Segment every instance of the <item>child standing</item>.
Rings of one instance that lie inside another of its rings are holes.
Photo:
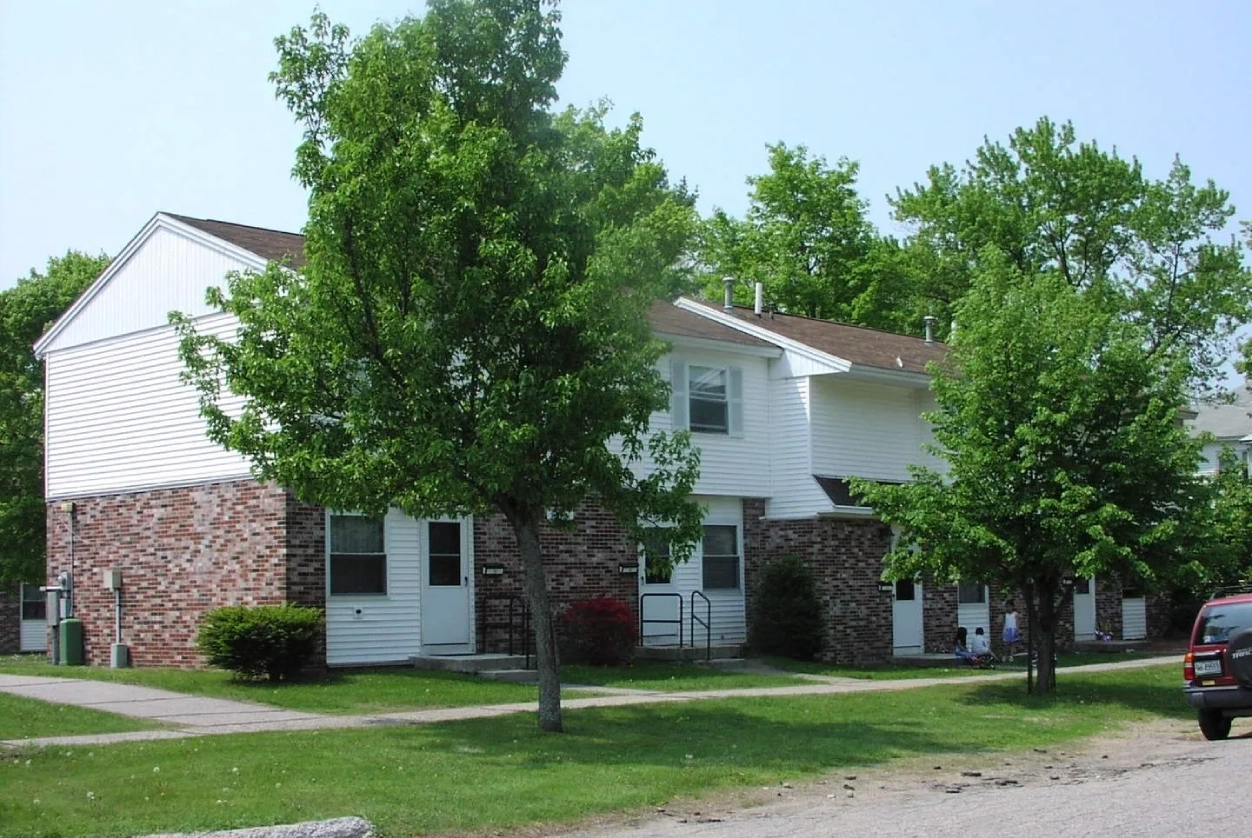
[[[1012,657],[1016,646],[1020,641],[1020,635],[1018,627],[1018,617],[1014,600],[1008,599],[1005,604],[1004,628],[1002,637],[1003,641],[1008,648],[1008,657]]]

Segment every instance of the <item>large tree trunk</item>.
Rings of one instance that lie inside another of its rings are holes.
[[[1052,586],[1039,591],[1039,600],[1038,609],[1039,613],[1038,638],[1035,645],[1037,650],[1037,680],[1035,684],[1035,692],[1039,694],[1050,694],[1055,691],[1056,683],[1055,661],[1057,617],[1057,607]],[[1036,635],[1032,624],[1032,638]]]
[[[538,722],[542,731],[563,732],[561,715],[559,663],[539,534],[539,522],[525,517],[509,516],[515,532],[524,568],[524,587],[534,629],[539,687]]]

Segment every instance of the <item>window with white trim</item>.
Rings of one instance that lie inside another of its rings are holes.
[[[743,372],[741,367],[693,364],[683,360],[673,360],[671,364],[672,418],[674,430],[689,430],[696,433],[743,436]]]
[[[461,524],[456,522],[441,522],[433,521],[428,524],[429,557],[428,562],[428,587],[459,587],[463,585],[461,547]]]
[[[40,590],[40,586],[36,584],[23,584],[21,586],[21,620],[38,620],[42,621],[46,619],[46,594]]]
[[[330,595],[378,595],[387,593],[387,560],[384,535],[385,530],[383,519],[356,515],[334,514],[329,516],[328,539],[329,564],[328,571]]]
[[[704,589],[738,589],[740,585],[740,566],[738,529],[737,525],[727,525],[705,524],[702,544],[702,583]]]
[[[986,586],[981,583],[970,583],[962,582],[957,585],[958,601],[959,604],[982,604],[986,602]]]

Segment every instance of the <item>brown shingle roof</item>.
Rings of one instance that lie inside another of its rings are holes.
[[[304,264],[304,237],[298,234],[208,219],[200,219],[169,213],[162,213],[172,218],[235,245],[270,261],[277,261],[298,268]]]
[[[649,312],[649,321],[653,331],[660,335],[699,338],[751,346],[774,348],[774,345],[733,328],[713,321],[694,313],[681,309],[669,302],[657,301],[652,306]]]
[[[766,312],[759,319],[751,308],[735,307],[731,316],[848,361],[854,365],[925,374],[927,362],[941,360],[947,351],[947,345],[936,341],[929,343],[919,338],[862,327],[794,315]],[[711,310],[721,312],[722,308],[706,301],[692,300]]]
[[[194,218],[171,213],[163,214],[251,252],[267,260],[283,262],[297,268],[304,264],[303,250],[304,238],[298,234],[216,220]],[[662,335],[700,338],[749,346],[774,347],[770,343],[681,309],[668,302],[657,301],[649,312],[649,321],[654,331]]]

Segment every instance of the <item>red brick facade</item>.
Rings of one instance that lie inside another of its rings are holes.
[[[287,601],[319,606],[324,603],[324,559],[321,509],[298,503],[278,487],[248,481],[74,499],[74,512],[62,511],[62,501],[48,504],[48,577],[72,568],[75,586],[74,615],[83,621],[87,663],[107,666],[114,637],[114,595],[104,585],[103,571],[114,568],[123,570],[121,642],[128,645],[134,666],[194,667],[202,664],[194,645],[199,618],[211,608],[235,604],[277,604]]]
[[[569,532],[546,528],[541,535],[552,607],[558,614],[575,601],[603,594],[611,595],[625,603],[638,615],[638,576],[622,573],[618,568],[638,564],[638,550],[625,530],[618,525],[612,514],[591,504],[583,504],[575,513],[577,530]],[[513,597],[513,652],[520,653],[527,638],[522,635],[521,604],[524,600],[522,562],[512,527],[502,515],[476,516],[473,523],[475,590],[475,612],[478,623],[478,651],[483,652],[508,652],[510,601]],[[502,568],[503,573],[484,573],[484,569],[494,571]]]
[[[744,500],[745,559],[747,606],[750,621],[753,607],[752,595],[768,562],[792,553],[806,561],[815,573],[819,594],[825,610],[825,629],[823,659],[834,663],[853,664],[888,660],[892,653],[892,594],[877,589],[882,570],[882,557],[890,547],[891,532],[878,521],[819,518],[792,520],[764,520],[764,500]]]
[[[0,590],[0,655],[17,654],[20,649],[21,610],[20,595],[20,587],[15,585],[10,589]]]

